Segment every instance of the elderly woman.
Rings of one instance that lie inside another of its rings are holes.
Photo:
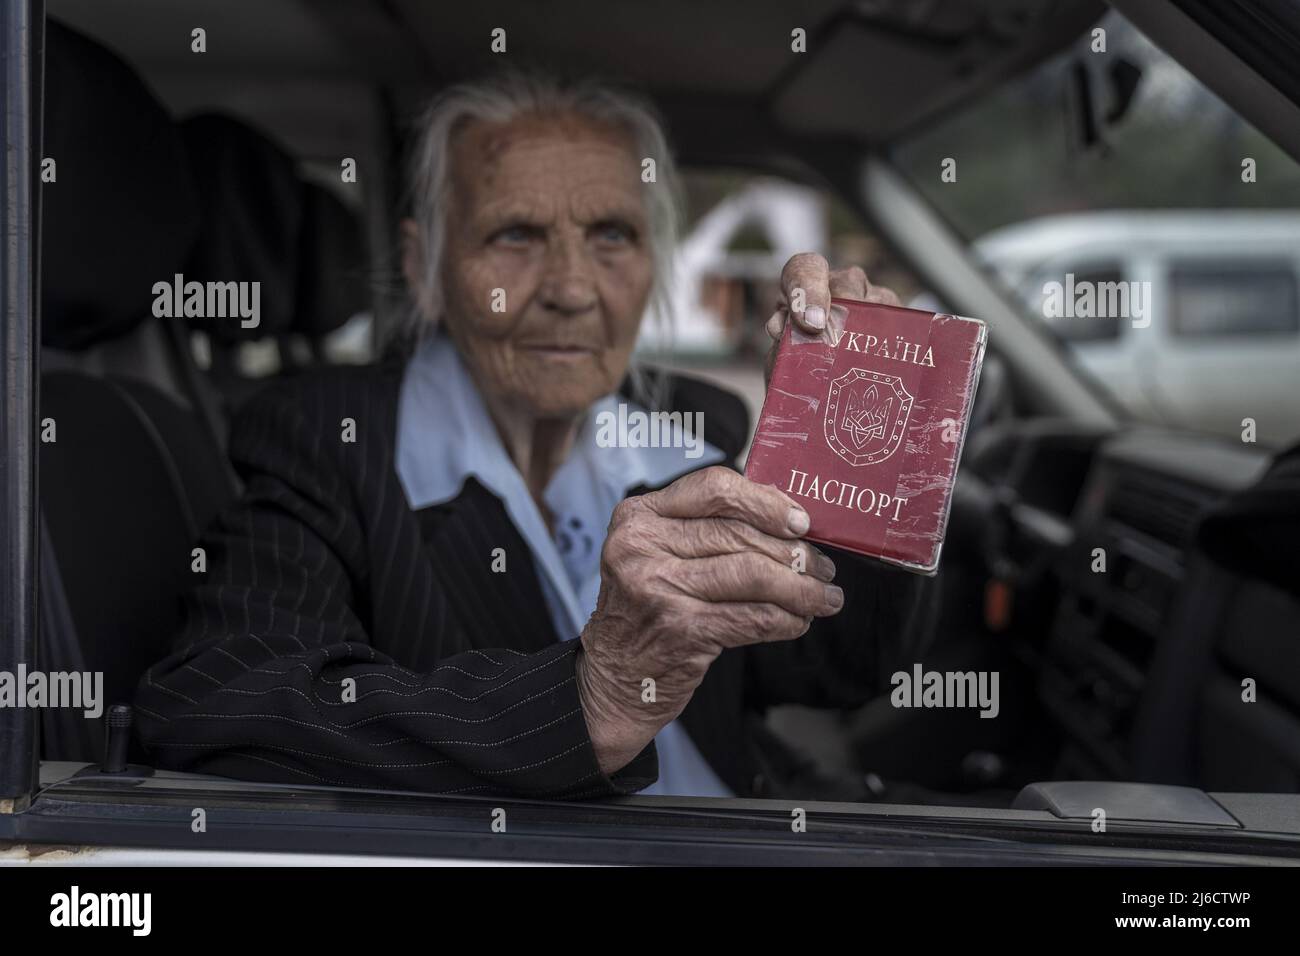
[[[414,218],[403,223],[404,272],[412,293],[414,346],[406,358],[362,369],[333,369],[267,390],[239,416],[230,448],[247,490],[204,538],[209,570],[186,600],[186,622],[174,653],[143,677],[138,696],[141,737],[160,765],[237,777],[473,794],[501,792],[575,798],[641,791],[690,795],[770,795],[797,791],[800,763],[764,728],[763,710],[781,702],[854,707],[881,690],[885,652],[898,652],[915,579],[803,544],[809,516],[780,490],[746,481],[730,466],[748,434],[738,400],[706,385],[629,368],[642,317],[661,303],[674,240],[673,164],[652,114],[635,100],[603,87],[512,75],[450,89],[430,107],[415,156]],[[821,257],[801,254],[783,269],[784,302],[806,304],[791,317],[783,306],[767,326],[774,339],[788,319],[813,332],[824,327],[831,295],[891,300],[858,270],[832,272]],[[596,419],[621,404],[704,415],[704,451],[597,440]]]

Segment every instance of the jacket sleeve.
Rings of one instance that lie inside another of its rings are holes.
[[[247,484],[242,500],[219,518],[202,540],[208,565],[205,577],[185,598],[184,625],[172,654],[145,673],[136,694],[139,736],[155,761],[163,767],[252,779],[467,794],[499,793],[574,798],[634,792],[657,779],[657,761],[653,743],[612,778],[600,772],[580,704],[574,669],[581,642],[568,640],[529,655],[506,647],[471,650],[442,658],[427,672],[410,671],[373,646],[365,622],[371,570],[351,467],[322,414],[316,422],[291,395],[256,399],[238,422],[231,443],[232,458]]]
[[[808,632],[798,640],[746,647],[746,707],[759,710],[778,704],[796,704],[827,708],[851,708],[860,706],[889,689],[889,674],[910,665],[923,648],[929,616],[938,605],[933,596],[937,580],[897,569],[842,550],[821,546],[838,567],[835,582],[844,590],[845,604],[837,616],[816,619]]]

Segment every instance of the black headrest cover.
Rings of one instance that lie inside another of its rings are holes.
[[[202,212],[201,236],[185,279],[203,282],[260,281],[260,322],[255,329],[242,329],[239,322],[226,319],[189,319],[193,325],[226,342],[257,338],[289,330],[293,319],[303,204],[302,192],[293,160],[269,138],[243,122],[224,115],[206,114],[185,119],[182,130],[199,190]]]
[[[314,183],[303,183],[304,213],[299,268],[297,313],[294,328],[310,338],[319,338],[341,326],[352,316],[369,306],[366,252],[360,222],[344,202],[324,187]]]
[[[179,132],[167,113],[132,68],[102,46],[51,20],[46,29],[44,156],[54,160],[57,180],[42,184],[42,343],[59,348],[82,348],[129,331],[152,312],[154,284],[182,270],[193,247],[198,227],[198,199]]]

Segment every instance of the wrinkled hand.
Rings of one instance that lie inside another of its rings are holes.
[[[583,652],[578,659],[578,684],[584,712],[602,771],[613,774],[638,754],[662,727],[680,714],[720,651],[745,644],[796,639],[807,631],[814,617],[835,615],[844,603],[841,589],[829,583],[836,571],[830,559],[799,538],[809,527],[808,514],[775,487],[751,482],[727,468],[714,467],[684,476],[663,490],[624,500],[614,512],[601,557],[601,586],[596,610],[582,633]],[[652,702],[643,680],[654,680]]]
[[[902,305],[897,294],[887,287],[873,285],[860,267],[832,271],[826,259],[814,253],[803,253],[792,256],[784,267],[781,278],[782,296],[777,309],[766,324],[766,330],[772,340],[766,360],[765,381],[769,381],[779,342],[788,319],[792,318],[797,329],[809,335],[825,335],[831,315],[830,309],[832,296],[897,306]],[[801,303],[802,309],[793,308]]]

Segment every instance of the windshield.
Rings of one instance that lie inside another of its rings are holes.
[[[904,142],[893,154],[898,167],[932,201],[1027,310],[1066,343],[1079,363],[1139,419],[1280,445],[1300,437],[1300,408],[1293,389],[1300,371],[1300,166],[1121,16],[1111,13],[1059,55]]]

